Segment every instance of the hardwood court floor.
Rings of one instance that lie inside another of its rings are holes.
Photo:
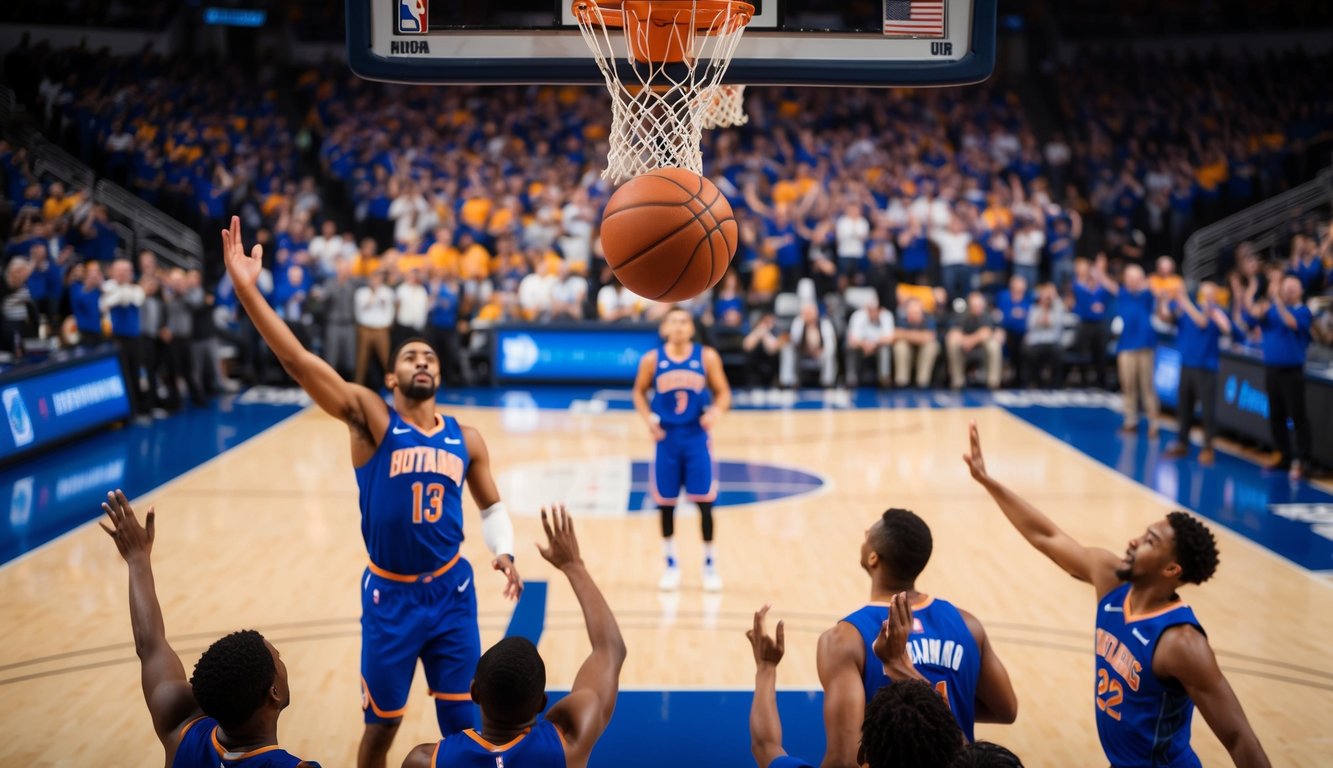
[[[868,583],[856,562],[863,531],[887,505],[913,508],[932,524],[936,551],[918,586],[971,610],[985,623],[1019,693],[1020,715],[1013,727],[979,726],[977,736],[1007,743],[1031,766],[1104,766],[1095,735],[1091,697],[1093,594],[1028,547],[966,473],[960,458],[968,419],[979,421],[991,471],[1029,497],[1077,538],[1116,550],[1169,508],[1164,500],[1000,409],[732,413],[713,439],[718,458],[798,467],[827,479],[822,491],[793,499],[719,510],[720,566],[728,585],[722,597],[708,601],[698,589],[699,545],[694,518],[681,521],[685,589],[671,602],[658,595],[659,542],[653,515],[583,517],[577,522],[586,560],[621,619],[630,652],[622,683],[629,688],[749,688],[754,676],[744,633],[754,609],[771,600],[774,618],[788,619],[788,655],[779,671],[781,686],[818,689],[814,655],[818,633],[866,599]],[[157,505],[156,574],[169,635],[190,669],[202,648],[226,631],[254,626],[281,648],[291,676],[292,704],[282,719],[281,742],[290,750],[334,766],[351,766],[360,729],[358,674],[358,581],[365,563],[345,428],[312,409],[143,498],[135,506]],[[0,570],[0,766],[84,765],[147,766],[162,764],[141,697],[128,620],[125,567],[101,530],[87,526]],[[1326,584],[1217,525],[1222,564],[1214,581],[1187,592],[1275,766],[1327,765],[1327,718],[1333,707],[1333,591]],[[588,414],[459,409],[454,414],[482,430],[511,501],[541,497],[542,467],[558,461],[648,459],[651,445],[638,419],[624,412]],[[587,648],[574,596],[531,547],[540,530],[532,508],[514,508],[524,577],[552,581],[542,650],[552,689],[567,687]],[[436,738],[433,709],[418,678],[390,765],[396,765],[411,744]],[[477,571],[483,644],[498,640],[510,619],[498,575]],[[1230,764],[1201,717],[1195,717],[1194,743],[1205,764]],[[470,501],[466,555],[483,567],[487,561]]]

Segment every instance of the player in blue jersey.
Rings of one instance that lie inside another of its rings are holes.
[[[549,513],[542,509],[542,522],[548,541],[547,547],[538,546],[541,555],[567,577],[583,612],[592,650],[580,668],[568,695],[546,711],[545,665],[532,642],[522,637],[505,638],[487,651],[478,664],[470,694],[482,712],[482,731],[468,730],[432,744],[417,745],[405,761],[402,768],[585,768],[593,747],[609,723],[616,704],[620,673],[627,651],[613,613],[583,564],[571,518],[561,505]]]
[[[222,232],[224,259],[238,299],[280,363],[323,410],[349,426],[352,459],[360,491],[361,524],[370,562],[359,584],[362,594],[362,703],[365,727],[358,753],[358,768],[381,768],[401,721],[418,658],[422,663],[443,736],[473,725],[474,709],[467,691],[481,652],[472,566],[459,555],[463,537],[462,492],[464,480],[481,513],[483,538],[495,557],[491,566],[506,575],[505,597],[517,600],[523,585],[513,560],[513,527],[493,480],[486,445],[478,431],[437,413],[435,402],[440,380],[440,363],[435,351],[422,339],[407,339],[396,348],[385,382],[393,397],[392,408],[371,389],[344,381],[328,363],[306,350],[257,289],[263,250],[257,244],[248,257],[243,249],[239,219],[233,216],[230,230]]]
[[[858,746],[856,765],[872,768],[948,768],[965,748],[966,741],[949,707],[929,683],[912,677],[907,641],[913,630],[908,600],[905,594],[895,595],[891,620],[886,622],[876,650],[887,668],[894,672],[898,682],[882,687],[867,703],[863,720],[856,726]],[[784,626],[780,620],[775,636],[768,636],[763,624],[770,606],[765,606],[754,615],[754,627],[746,633],[753,650],[756,667],[755,692],[750,715],[751,749],[759,768],[814,768],[810,763],[787,754],[783,747],[781,725],[776,702],[776,668],[785,652]]]
[[[821,636],[817,651],[818,672],[825,692],[824,710],[827,745],[823,766],[858,766],[857,753],[866,706],[880,688],[906,676],[927,681],[949,706],[967,740],[972,741],[974,722],[1013,723],[1017,713],[1017,701],[1006,669],[995,652],[979,619],[948,602],[916,590],[916,580],[929,561],[933,546],[930,529],[921,517],[905,509],[889,509],[867,529],[861,548],[860,563],[871,579],[869,602],[837,623]],[[908,647],[911,661],[897,676],[876,661],[873,646],[890,614],[891,600],[904,593],[914,616]]]
[[[970,430],[970,451],[964,457],[974,479],[988,491],[1010,522],[1027,541],[1075,578],[1093,585],[1097,598],[1095,649],[1095,715],[1103,751],[1113,768],[1141,767],[1196,768],[1202,764],[1189,745],[1193,709],[1196,705],[1237,766],[1260,768],[1270,764],[1233,691],[1218,665],[1214,653],[1194,613],[1177,593],[1183,584],[1200,584],[1212,576],[1219,560],[1214,536],[1201,521],[1181,511],[1149,525],[1144,534],[1130,541],[1123,559],[1105,549],[1081,545],[1038,510],[987,473],[975,423]]]
[[[635,409],[645,421],[657,447],[650,474],[651,490],[658,504],[666,568],[658,586],[665,591],[678,590],[681,580],[674,541],[674,512],[682,488],[700,510],[704,555],[702,586],[707,591],[721,591],[722,580],[716,568],[713,511],[716,489],[709,432],[730,408],[731,394],[719,354],[714,349],[694,343],[694,320],[686,309],[674,307],[665,315],[659,328],[664,344],[642,357],[632,392]]]
[[[129,570],[130,613],[136,653],[141,661],[141,684],[155,732],[164,747],[166,768],[318,768],[318,764],[303,761],[278,748],[277,723],[282,710],[290,703],[287,671],[277,650],[254,630],[237,631],[214,642],[201,656],[188,682],[182,662],[168,642],[151,566],[151,552],[155,536],[155,511],[150,506],[144,524],[140,524],[126,496],[119,490],[107,494],[107,501],[101,505],[111,524],[99,523],[115,543]]]

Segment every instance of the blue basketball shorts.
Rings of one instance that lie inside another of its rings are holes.
[[[676,427],[665,425],[666,437],[657,443],[655,459],[650,469],[650,485],[657,503],[663,505],[674,505],[683,489],[691,501],[712,501],[717,497],[709,434],[699,426]]]

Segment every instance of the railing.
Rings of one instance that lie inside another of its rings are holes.
[[[1233,248],[1243,241],[1249,241],[1257,251],[1263,252],[1275,245],[1282,234],[1288,232],[1293,216],[1311,215],[1318,208],[1333,202],[1333,165],[1320,172],[1314,180],[1293,188],[1195,231],[1186,241],[1182,274],[1191,285],[1201,280],[1222,278],[1217,273],[1217,262],[1222,252]]]

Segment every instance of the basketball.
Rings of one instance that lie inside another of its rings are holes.
[[[631,179],[612,195],[603,215],[601,239],[606,260],[622,284],[643,298],[666,303],[687,300],[716,285],[727,271],[738,242],[738,228],[731,206],[711,181],[686,169],[661,168]]]

